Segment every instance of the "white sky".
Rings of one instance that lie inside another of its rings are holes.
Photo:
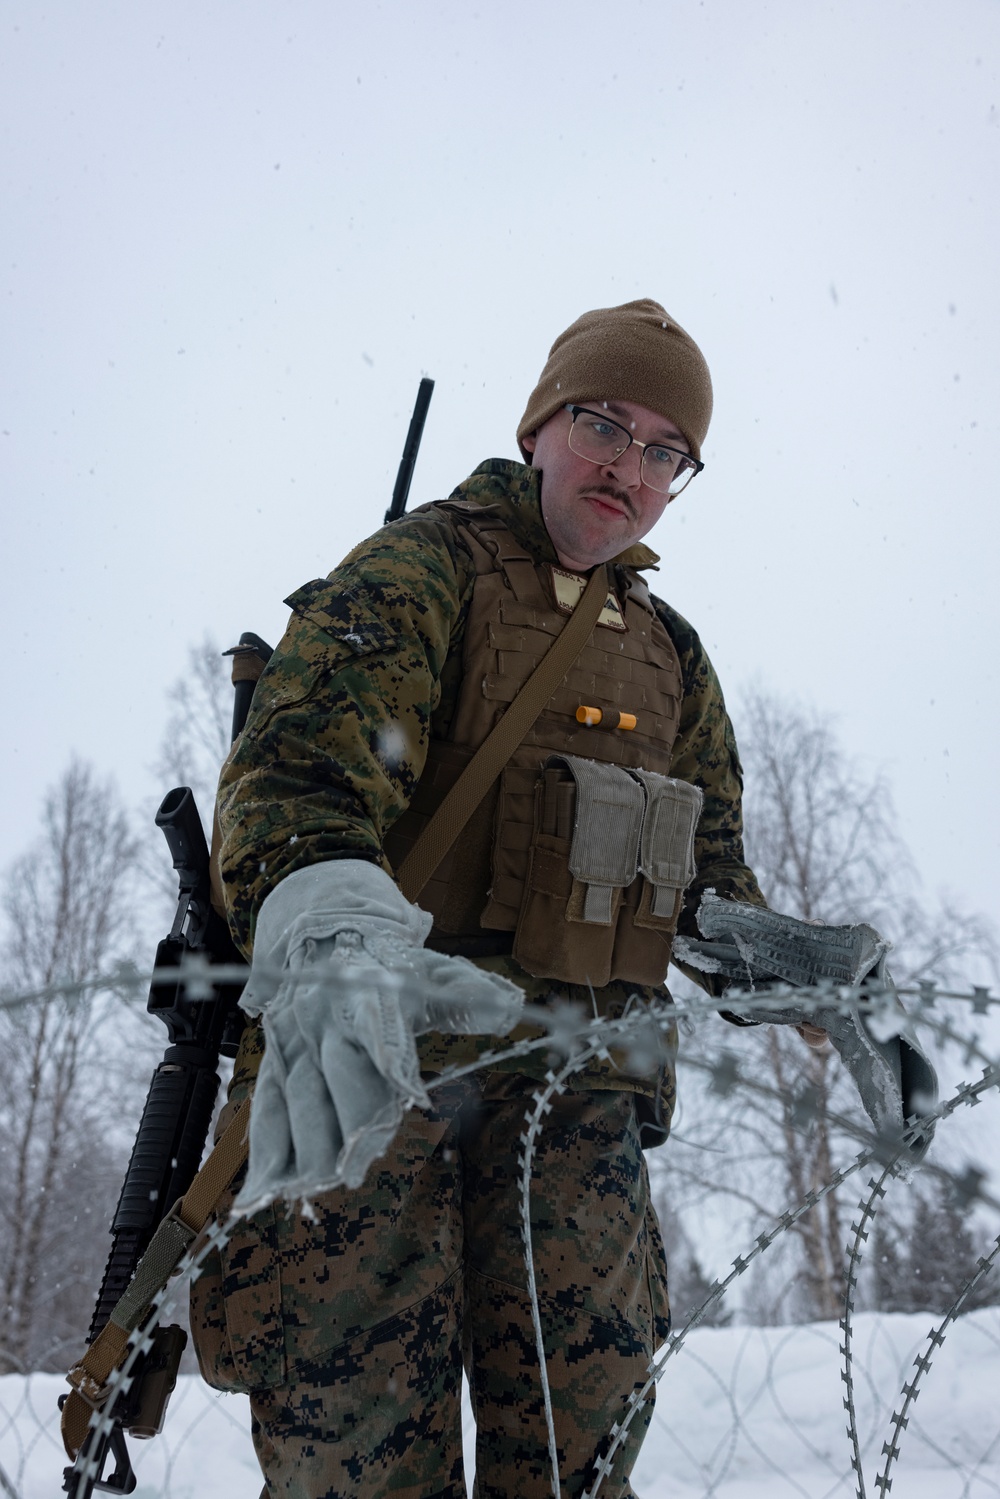
[[[287,618],[281,600],[382,522],[420,373],[438,380],[411,503],[443,496],[486,455],[515,456],[513,430],[553,337],[585,308],[656,296],[699,340],[714,373],[717,401],[703,475],[650,536],[665,560],[654,586],[700,629],[732,701],[753,678],[839,714],[847,745],[890,773],[907,837],[927,880],[994,914],[1000,907],[997,800],[998,206],[1000,2],[728,0],[607,4],[285,3],[4,3],[0,9],[2,402],[4,715],[1,863],[33,834],[42,793],[75,750],[116,774],[130,798],[148,794],[167,687],[206,628],[228,644],[249,628],[276,642]]]

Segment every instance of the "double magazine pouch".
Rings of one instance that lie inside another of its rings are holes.
[[[534,819],[512,955],[529,974],[600,987],[615,979],[658,986],[665,980],[683,892],[695,874],[694,839],[703,796],[696,786],[649,771],[629,769],[571,755],[549,755],[534,787]],[[502,817],[497,832],[503,843]]]

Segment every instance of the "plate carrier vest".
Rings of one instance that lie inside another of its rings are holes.
[[[620,564],[610,569],[617,589],[572,667],[417,899],[435,918],[428,946],[472,956],[507,951],[532,975],[601,987],[612,979],[661,985],[666,973],[683,890],[694,874],[693,839],[702,797],[696,787],[667,778],[680,719],[682,680],[678,654],[639,574]],[[564,624],[585,580],[532,559],[491,506],[451,499],[432,507],[447,513],[475,564],[476,578],[465,630],[462,684],[447,739],[431,739],[426,766],[410,805],[385,837],[385,853],[397,869],[455,780],[531,674]],[[577,721],[581,707],[600,710],[600,725]],[[621,715],[634,717],[634,728],[618,728]]]

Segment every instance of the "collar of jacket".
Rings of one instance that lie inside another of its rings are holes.
[[[481,463],[470,477],[456,488],[450,498],[472,501],[495,508],[518,542],[541,561],[558,565],[558,559],[542,517],[540,502],[540,471],[516,461],[493,458]],[[634,570],[655,569],[659,561],[658,555],[642,543],[636,543],[611,560]]]

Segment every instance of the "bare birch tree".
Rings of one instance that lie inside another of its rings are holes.
[[[745,816],[747,857],[772,908],[803,919],[834,923],[870,922],[894,943],[893,972],[900,983],[917,978],[952,979],[973,954],[995,963],[997,939],[987,920],[945,904],[932,916],[919,899],[913,863],[898,833],[890,791],[883,775],[867,773],[845,754],[828,718],[758,692],[746,699],[738,723],[746,776]],[[696,1203],[700,1214],[721,1191],[739,1209],[747,1229],[754,1234],[783,1206],[800,1202],[828,1179],[857,1144],[837,1131],[835,1115],[857,1115],[860,1104],[833,1048],[810,1050],[792,1028],[769,1026],[721,1037],[718,1025],[702,1027],[686,1040],[688,1055],[705,1063],[724,1048],[735,1054],[744,1072],[771,1086],[772,1102],[756,1101],[741,1089],[723,1097],[704,1084],[696,1068],[687,1080],[691,1100],[680,1142],[655,1169],[662,1200]],[[841,1197],[833,1191],[786,1236],[799,1252],[771,1256],[781,1266],[754,1310],[761,1320],[838,1317],[844,1297],[844,1250],[848,1226]]]
[[[63,1367],[83,1342],[110,1241],[107,1232],[126,1165],[143,1092],[165,1038],[144,1013],[145,988],[135,984],[122,991],[74,989],[138,956],[148,964],[153,946],[138,951],[139,915],[157,889],[171,915],[177,887],[162,840],[147,817],[142,837],[135,836],[116,792],[87,766],[75,761],[45,800],[41,838],[8,871],[0,893],[3,915],[3,990],[0,994],[0,1191],[5,1211],[0,1223],[0,1289],[4,1313],[0,1329],[0,1371]],[[164,792],[177,783],[193,786],[208,833],[218,771],[228,747],[231,698],[227,666],[216,645],[208,639],[189,651],[188,669],[170,690],[170,711],[155,771]]]
[[[74,762],[45,801],[41,839],[9,870],[1,895],[6,927],[4,946],[4,992],[0,1006],[0,1179],[6,1211],[0,1232],[0,1275],[4,1312],[0,1333],[0,1369],[60,1367],[66,1351],[79,1345],[108,1246],[106,1231],[129,1142],[115,1133],[125,1090],[133,1084],[122,1058],[129,1007],[113,994],[72,989],[133,956],[137,845],[115,791],[83,764]],[[146,1066],[136,1069],[135,1087],[145,1081]]]

